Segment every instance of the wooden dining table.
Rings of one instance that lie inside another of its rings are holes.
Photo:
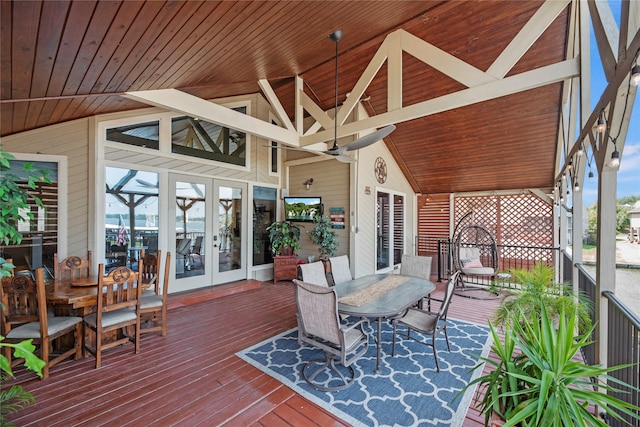
[[[46,283],[46,296],[48,305],[53,306],[55,314],[67,316],[71,315],[83,317],[94,312],[97,305],[98,283],[98,275],[91,276],[72,280],[53,280]],[[143,284],[143,289],[150,288],[150,283],[145,281]]]

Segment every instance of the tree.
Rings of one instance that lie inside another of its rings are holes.
[[[637,201],[640,200],[640,196],[628,196],[616,200],[616,230],[620,233],[626,233],[630,226],[630,212]],[[597,235],[597,202],[586,208],[587,216],[587,228],[586,228],[588,243],[595,244]]]

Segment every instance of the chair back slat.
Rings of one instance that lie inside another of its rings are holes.
[[[86,259],[75,255],[70,256],[59,262],[58,259],[57,253],[54,254],[54,275],[57,280],[72,280],[91,276],[92,272],[92,255],[91,251],[88,251],[88,255]]]
[[[104,264],[100,264],[98,289],[101,296],[98,299],[98,313],[111,311],[123,308],[135,306],[139,303],[140,283],[140,274],[126,267],[118,267],[113,270],[106,276],[104,276]]]
[[[160,286],[160,282],[158,279],[160,275],[160,271],[161,257],[162,251],[158,250],[156,254],[152,254],[148,253],[141,257],[142,265],[139,269],[141,273],[141,279],[142,283],[147,284],[153,284],[155,293],[159,295]]]

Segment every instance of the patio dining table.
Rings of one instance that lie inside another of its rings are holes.
[[[376,372],[379,373],[380,369],[381,339],[381,324],[384,319],[391,318],[401,314],[407,309],[420,301],[435,289],[435,285],[429,280],[413,276],[406,276],[394,274],[376,274],[365,276],[335,285],[336,292],[338,297],[338,310],[340,314],[376,319],[378,323],[376,343],[377,347]]]
[[[70,315],[83,317],[94,312],[97,305],[97,295],[98,275],[93,275],[82,279],[70,280],[55,280],[49,281],[46,285],[46,292],[47,304],[53,306],[56,315]],[[149,282],[143,282],[143,289],[147,289],[150,286]]]

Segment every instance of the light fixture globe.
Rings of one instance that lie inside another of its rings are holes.
[[[634,86],[639,86],[640,84],[640,66],[638,65],[637,65],[632,68],[630,79],[630,84]]]
[[[613,167],[618,167],[620,164],[620,155],[617,149],[614,149],[614,150],[611,155],[611,159],[610,166]]]

